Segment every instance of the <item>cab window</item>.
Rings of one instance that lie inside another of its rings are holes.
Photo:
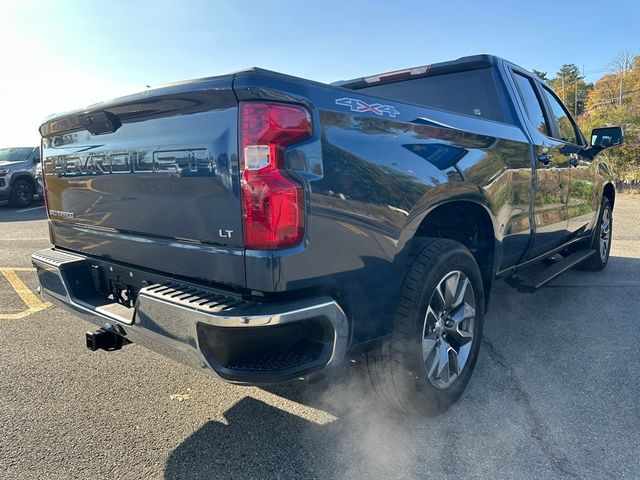
[[[557,127],[558,133],[551,136],[568,143],[576,145],[582,144],[581,138],[578,133],[577,128],[573,120],[567,110],[551,91],[545,86],[543,89],[544,94],[551,109],[551,114]]]

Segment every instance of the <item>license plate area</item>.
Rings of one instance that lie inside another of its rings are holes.
[[[110,266],[106,267],[102,265],[90,263],[89,266],[90,275],[93,288],[93,294],[87,298],[79,299],[84,303],[91,307],[97,312],[126,324],[132,324],[134,320],[135,308],[135,303],[139,287],[126,281],[126,278],[133,279],[134,275],[132,271],[118,267]]]
[[[127,308],[132,308],[135,304],[135,300],[137,293],[133,287],[125,284],[119,281],[119,280],[109,280],[109,291],[111,292],[107,297],[115,302]]]

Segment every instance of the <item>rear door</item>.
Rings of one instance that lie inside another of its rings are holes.
[[[513,67],[512,74],[525,114],[525,122],[532,140],[533,170],[535,178],[534,187],[534,199],[532,223],[535,233],[529,254],[530,259],[563,243],[567,235],[568,218],[567,211],[567,199],[569,184],[569,169],[570,165],[568,159],[554,152],[557,142],[552,137],[554,130],[548,114],[545,102],[535,80],[527,73]]]

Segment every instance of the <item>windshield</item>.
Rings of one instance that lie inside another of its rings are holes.
[[[0,164],[4,163],[26,161],[29,157],[33,151],[33,147],[21,147],[19,148],[8,148],[0,149]]]

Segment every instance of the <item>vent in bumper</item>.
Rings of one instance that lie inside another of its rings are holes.
[[[308,365],[317,360],[317,356],[316,351],[320,351],[320,348],[316,348],[312,351],[302,348],[300,344],[295,344],[284,350],[268,352],[256,357],[247,357],[235,360],[226,366],[227,369],[237,371],[264,372],[274,372],[288,370]]]

